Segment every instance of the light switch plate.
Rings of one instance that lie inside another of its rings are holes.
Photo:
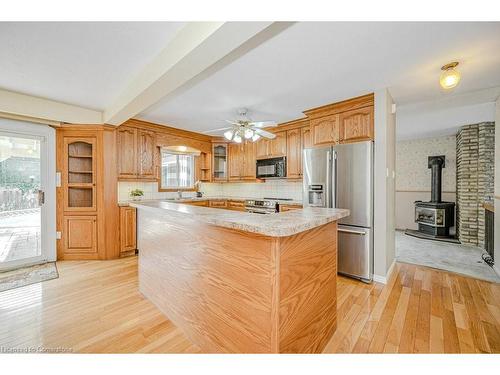
[[[56,231],[56,239],[60,240],[62,235],[60,231]]]
[[[56,187],[61,187],[61,172],[56,172]]]

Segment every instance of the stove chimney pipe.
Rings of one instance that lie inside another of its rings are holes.
[[[441,203],[442,185],[442,170],[445,166],[445,155],[439,156],[428,156],[428,166],[431,170],[431,202],[436,203]]]

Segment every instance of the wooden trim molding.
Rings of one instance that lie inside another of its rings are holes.
[[[199,133],[181,129],[175,128],[168,125],[159,124],[137,119],[130,119],[119,126],[124,125],[143,129],[147,129],[155,131],[159,133],[167,133],[174,136],[191,139],[195,139],[199,141],[211,142],[212,138],[211,136],[206,135]]]
[[[365,107],[374,106],[374,93],[369,94],[365,95],[334,103],[315,108],[310,109],[302,112],[309,118],[317,118],[326,116],[351,110]]]

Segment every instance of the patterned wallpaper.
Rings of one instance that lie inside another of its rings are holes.
[[[431,185],[431,174],[428,168],[428,156],[445,155],[445,167],[443,170],[443,191],[452,192],[456,192],[456,136],[439,137],[402,141],[397,142],[396,147],[396,191],[430,191]]]

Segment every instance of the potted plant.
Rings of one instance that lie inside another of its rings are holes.
[[[134,201],[138,201],[140,200],[143,195],[144,197],[144,192],[140,189],[135,189],[131,191],[130,190],[130,195]]]

